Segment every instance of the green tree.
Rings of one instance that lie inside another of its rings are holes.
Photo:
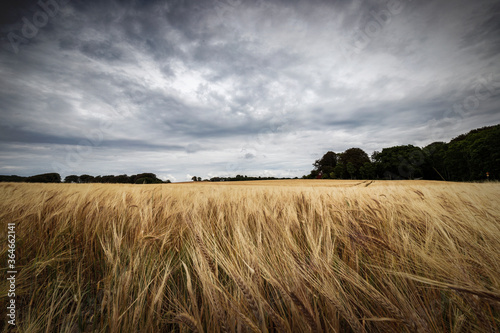
[[[125,174],[122,175],[114,176],[114,182],[117,183],[130,183],[130,177]]]
[[[361,168],[359,169],[362,178],[365,179],[372,179],[376,178],[375,167],[373,163],[369,162],[365,162]]]
[[[84,175],[80,175],[79,178],[81,183],[91,183],[95,182],[95,177],[92,176],[87,174],[82,174]]]
[[[464,139],[459,141],[450,142],[447,150],[445,155],[445,159],[446,167],[449,168],[450,180],[456,180],[463,181],[472,180],[471,165],[472,161],[468,147],[467,143]]]
[[[421,148],[410,145],[404,146],[397,146],[383,149],[382,151],[374,156],[376,166],[379,177],[387,179],[412,179],[422,177],[423,173],[422,172],[425,162],[424,155]]]
[[[347,170],[351,177],[352,178],[360,178],[361,176],[360,171],[359,173],[360,168],[364,165],[364,163],[370,162],[368,155],[362,149],[358,148],[351,148],[340,154],[339,158],[339,162],[343,164],[347,167],[350,162],[352,165],[351,171],[353,171],[352,173]]]
[[[305,176],[309,179],[316,179],[319,174],[319,171],[315,170],[312,170],[310,174],[307,176]]]
[[[422,169],[424,179],[435,180],[446,180],[450,178],[447,168],[445,164],[445,160],[446,152],[448,148],[448,144],[444,142],[434,142],[421,149],[425,157],[425,163]]]
[[[333,174],[334,172],[334,178],[337,179],[343,179],[346,173],[345,167],[343,163],[338,163],[334,169]]]
[[[320,172],[324,175],[329,175],[337,164],[338,156],[335,152],[329,151],[320,158],[322,159],[316,160],[313,164],[316,177]]]
[[[31,176],[26,178],[26,182],[39,183],[60,183],[61,181],[61,176],[57,173],[44,173],[46,174],[42,174]]]
[[[445,154],[445,166],[450,175],[451,180],[460,180],[464,181],[481,180],[486,179],[486,171],[490,174],[490,179],[500,179],[500,125],[497,125],[473,130],[466,134],[463,134],[451,140]]]
[[[25,182],[27,177],[25,177],[14,175],[0,175],[0,182]]]
[[[346,166],[347,171],[352,179],[354,179],[357,171],[356,168],[352,162],[348,162]]]
[[[134,184],[135,183],[139,183],[136,181],[142,178],[148,178],[152,179],[152,183],[162,183],[162,181],[156,177],[157,176],[153,173],[140,173],[142,174],[131,175],[130,178],[130,183]]]
[[[64,180],[64,183],[79,183],[80,181],[79,177],[76,175],[68,175],[70,176],[66,176]]]
[[[154,183],[154,179],[149,177],[142,177],[137,179],[136,178],[135,184],[150,184]]]

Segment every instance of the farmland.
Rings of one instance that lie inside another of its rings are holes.
[[[16,235],[16,281],[17,331],[22,332],[156,332],[164,331],[227,332],[492,332],[500,329],[500,183],[453,183],[421,181],[285,180],[280,181],[227,182],[215,183],[204,182],[154,185],[56,184],[0,183],[0,218],[2,225],[1,261],[7,263],[7,223],[14,223]],[[7,302],[8,280],[0,283],[2,304]],[[3,305],[1,323],[6,318]]]

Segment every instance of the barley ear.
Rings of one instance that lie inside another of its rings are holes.
[[[304,304],[298,297],[294,292],[290,292],[290,297],[294,304],[298,307],[300,311],[303,315],[306,321],[310,327],[312,332],[319,332],[316,322],[313,316]]]
[[[175,317],[175,321],[179,323],[181,323],[185,325],[192,331],[196,333],[198,333],[197,325],[195,319],[190,315],[186,313],[181,313]]]

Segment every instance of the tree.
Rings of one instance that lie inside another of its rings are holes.
[[[26,181],[26,177],[19,176],[15,175],[0,175],[0,182],[24,182]]]
[[[116,183],[115,178],[115,176],[113,175],[106,175],[101,177],[101,182],[104,183]]]
[[[478,135],[470,141],[469,148],[471,157],[474,162],[472,169],[474,180],[484,179],[487,171],[490,175],[490,179],[500,179],[500,125],[496,129],[495,128],[487,130]]]
[[[139,174],[130,176],[131,183],[140,184],[154,184],[163,183],[162,180],[158,179],[156,175],[153,173],[143,173]]]
[[[81,183],[91,183],[95,181],[95,177],[91,176],[92,175],[83,174],[82,176],[81,174],[79,178]]]
[[[421,149],[425,157],[425,163],[422,169],[423,174],[423,178],[431,180],[445,180],[450,178],[447,168],[445,164],[445,160],[446,152],[448,148],[448,144],[443,142],[434,142]]]
[[[119,175],[114,177],[114,182],[117,183],[130,183],[130,177],[125,174],[121,175]]]
[[[410,145],[404,146],[397,146],[383,149],[382,151],[375,156],[375,162],[378,174],[379,177],[387,179],[413,179],[417,177],[422,177],[423,173],[422,172],[425,162],[424,155],[421,148]]]
[[[29,177],[26,178],[26,182],[39,183],[60,183],[61,181],[61,176],[57,173],[45,173],[47,174],[42,174],[36,175]]]
[[[196,182],[197,181],[197,177],[195,176],[194,176],[190,179],[192,179],[192,181]]]
[[[315,170],[312,170],[310,174],[306,177],[309,179],[316,179],[319,174],[319,171]]]
[[[143,177],[136,179],[135,184],[151,184],[155,183],[155,180],[153,178],[149,177]]]
[[[471,169],[471,158],[467,144],[464,139],[459,141],[451,142],[448,146],[448,148],[445,154],[445,162],[448,169],[449,167],[450,178],[454,180],[458,180],[463,181],[471,180],[472,176]]]
[[[358,148],[351,148],[340,154],[339,158],[339,162],[343,164],[347,167],[350,162],[352,165],[351,169],[352,173],[347,170],[347,171],[351,176],[351,178],[360,178],[361,175],[359,171],[364,164],[371,161],[368,156],[362,149]]]
[[[372,179],[376,178],[375,167],[373,163],[369,162],[365,162],[361,168],[359,170],[362,178],[365,179]]]
[[[482,180],[486,179],[486,172],[490,173],[489,179],[500,179],[500,125],[497,125],[473,130],[466,134],[463,134],[451,140],[447,147],[445,154],[445,167],[449,174],[452,180],[461,180],[465,181]]]
[[[352,180],[354,178],[357,171],[356,168],[352,162],[348,162],[346,166],[347,171],[351,177]]]
[[[68,175],[70,176],[66,176],[64,180],[64,183],[79,183],[80,181],[78,176],[76,175]]]
[[[338,163],[335,167],[333,171],[334,177],[334,178],[339,179],[343,179],[346,173],[346,171],[343,163]]]
[[[322,159],[316,160],[313,164],[316,177],[319,173],[320,173],[324,175],[329,175],[337,164],[338,156],[335,152],[329,151],[320,158]]]

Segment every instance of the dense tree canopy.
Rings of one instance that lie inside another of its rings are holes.
[[[422,152],[423,152],[425,158],[425,162],[422,171],[423,169],[424,178],[431,180],[440,180],[451,179],[450,175],[447,169],[445,162],[445,158],[446,152],[448,148],[448,144],[444,142],[434,142],[423,148]]]
[[[26,180],[27,182],[46,183],[57,183],[61,182],[61,176],[57,173],[45,173],[47,174],[42,174],[29,177],[28,176]]]
[[[303,178],[317,178],[320,171],[329,170],[321,173],[322,178],[347,179],[419,179],[463,181],[472,181],[490,179],[500,179],[500,125],[477,129],[452,139],[449,143],[441,142],[434,142],[423,148],[410,145],[403,145],[386,148],[373,153],[370,160],[365,152],[359,148],[351,148],[342,153],[338,154],[330,151],[313,164],[314,168],[309,175]],[[336,165],[332,167],[331,160],[330,156],[336,156]]]
[[[143,184],[164,183],[153,173],[143,173],[129,176],[125,174],[116,176],[112,175],[98,176],[94,177],[86,174],[78,176],[76,175],[72,175],[65,177],[64,182],[67,183],[120,183],[127,184],[125,183],[138,184]],[[165,181],[168,183],[171,181]]]
[[[445,155],[445,167],[449,174],[449,177],[456,180],[473,180],[484,179],[487,171],[492,179],[500,179],[500,125],[489,127],[471,131],[466,135],[462,135],[452,140],[448,145]]]
[[[343,164],[346,168],[347,173],[351,179],[356,179],[361,178],[361,174],[360,170],[365,164],[370,162],[368,155],[362,149],[358,148],[350,148],[344,152],[339,155],[339,163]]]
[[[208,180],[212,182],[231,181],[243,181],[264,180],[268,180],[287,179],[291,179],[289,178],[284,178],[268,177],[264,177],[258,176],[258,177],[242,175],[237,175],[234,177],[213,177]]]
[[[331,151],[327,152],[321,159],[317,160],[313,164],[314,168],[309,176],[305,176],[304,178],[316,178],[320,177],[324,179],[338,179],[347,178],[356,179],[362,177],[362,172],[368,175],[371,171],[371,166],[365,165],[366,163],[370,164],[370,160],[366,152],[359,148],[351,148],[340,154],[335,153]]]
[[[28,177],[23,177],[14,175],[10,176],[3,176],[5,175],[0,176],[0,182],[20,182],[43,183],[57,183],[61,182],[61,176],[57,173],[48,173],[44,174],[41,174]]]
[[[328,151],[321,159],[315,161],[314,166],[314,170],[316,175],[320,174],[325,175],[329,174],[334,171],[335,166],[337,165],[338,155],[332,151]]]
[[[375,161],[378,176],[387,179],[406,179],[423,178],[422,168],[424,163],[424,156],[421,148],[410,145],[404,146],[397,146],[383,149],[382,151],[375,156]]]

